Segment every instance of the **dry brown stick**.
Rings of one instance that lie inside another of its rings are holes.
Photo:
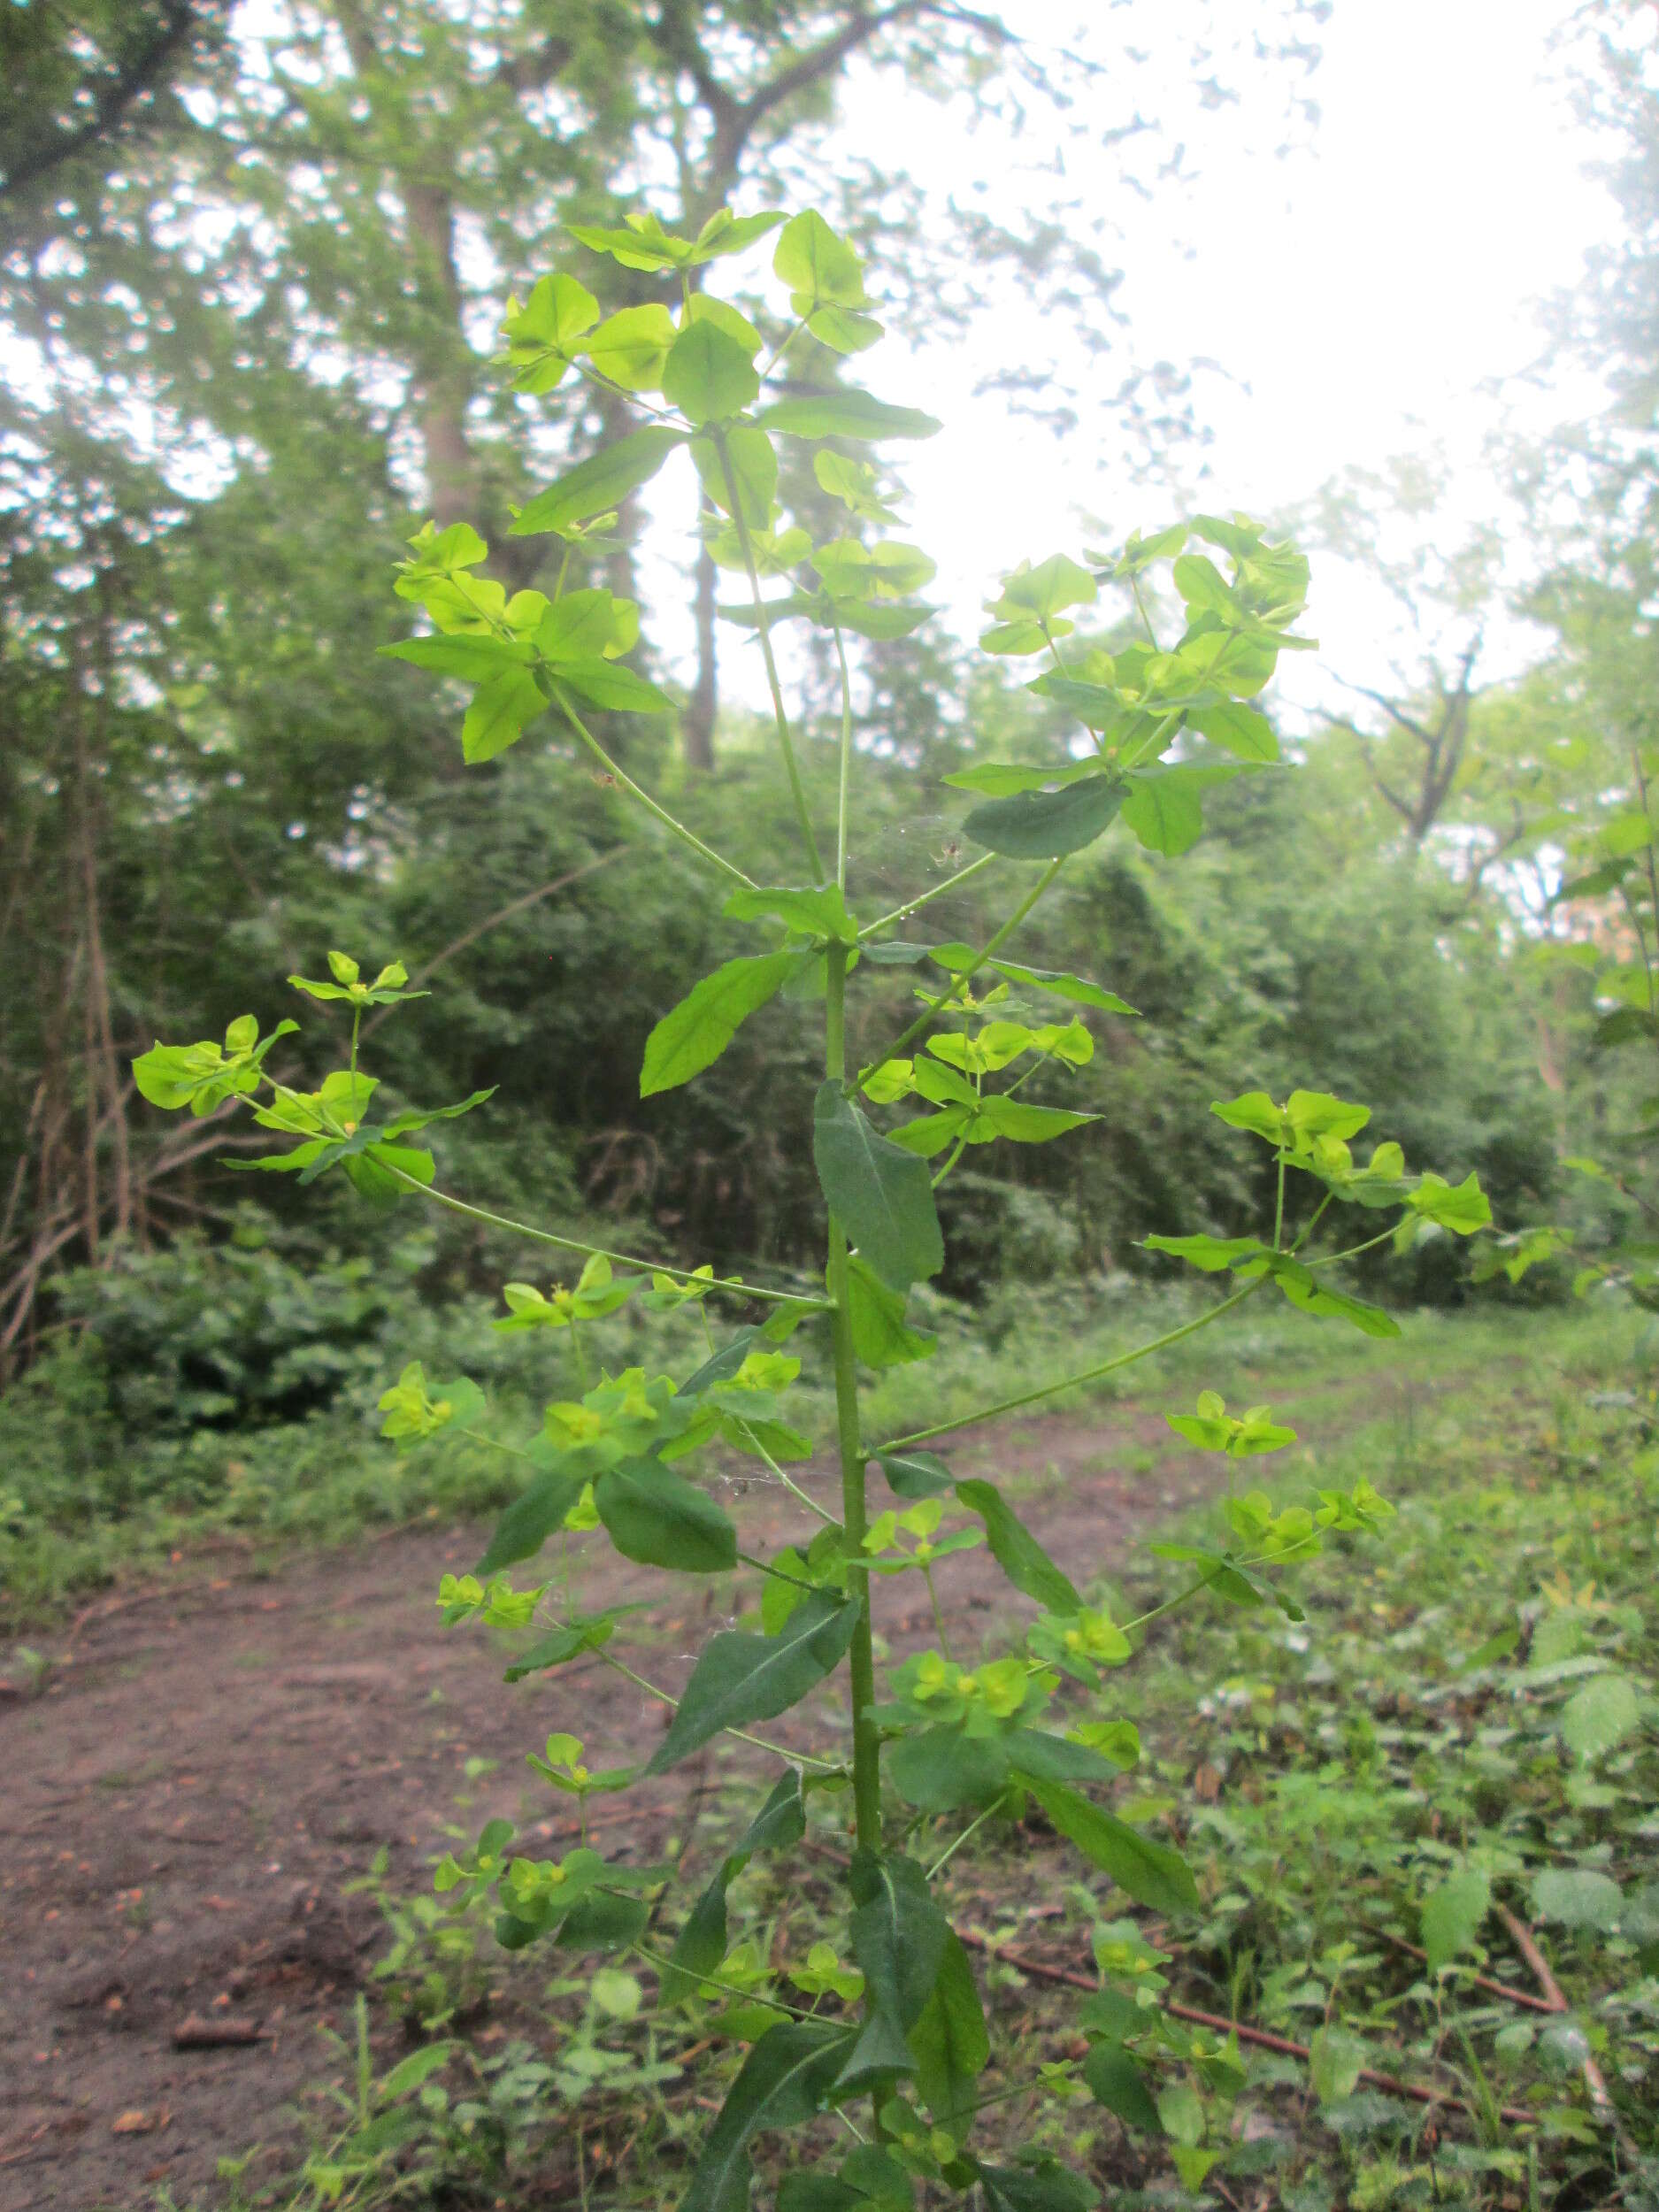
[[[1538,1980],[1548,2001],[1545,2009],[1562,2016],[1571,2010],[1567,1999],[1529,1927],[1509,1908],[1500,1904],[1496,1909],[1517,1947]],[[1581,2068],[1591,2105],[1599,2117],[1614,2131],[1622,2148],[1633,2157],[1635,2148],[1621,2125],[1603,2075],[1594,2059],[1586,2052]]]
[[[250,2046],[269,2039],[270,2032],[257,2023],[225,2018],[214,2020],[192,2013],[173,2029],[171,2040],[176,2050]]]
[[[1475,1986],[1527,2008],[1552,2014],[1562,2008],[1547,2000],[1484,1976],[1474,1973],[1470,1978]],[[1414,1958],[1427,1963],[1428,1959],[1426,1952],[1385,1930],[1372,1929],[1370,1932]]]
[[[1292,2039],[1166,1998],[1164,2008],[1175,2016],[1308,2063],[1311,2058],[1310,2047]],[[1098,1980],[1069,1969],[1056,1967],[993,1944],[978,1932],[960,1928],[957,1932],[964,1944],[999,1959],[1035,1978],[1096,1993]],[[1464,2100],[1427,2085],[1411,2083],[1365,2068],[1359,2078],[1381,2089],[1430,2106],[1445,2105],[1469,2110]],[[1513,2123],[1531,2123],[1537,2116],[1517,2107],[1502,2107],[1501,2116]]]
[[[442,966],[501,923],[583,879],[633,849],[631,846],[625,844],[608,849],[573,870],[517,898],[472,927],[444,948],[409,979],[409,988],[417,988]],[[362,1025],[362,1040],[365,1042],[385,1019],[389,1010],[384,1007]]]

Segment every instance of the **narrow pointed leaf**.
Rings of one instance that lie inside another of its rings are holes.
[[[526,535],[558,531],[617,507],[634,491],[655,475],[675,447],[685,442],[685,433],[665,426],[646,426],[609,446],[572,469],[527,503],[511,524],[510,534]]]
[[[657,1460],[644,1457],[606,1471],[595,1484],[595,1506],[618,1551],[634,1561],[679,1571],[708,1573],[727,1571],[736,1565],[736,1532],[727,1515],[708,1494]]]
[[[722,1730],[775,1717],[800,1701],[837,1665],[848,1648],[859,1612],[859,1601],[818,1594],[803,1601],[776,1638],[731,1631],[715,1636],[699,1657],[670,1727],[645,1771],[663,1773]]]
[[[655,1026],[647,1042],[640,1083],[641,1097],[684,1084],[720,1056],[742,1022],[775,995],[801,961],[802,955],[790,952],[734,958],[704,979]]]
[[[930,1279],[943,1266],[943,1244],[926,1162],[879,1135],[836,1082],[830,1081],[819,1087],[814,1110],[813,1149],[819,1183],[828,1204],[871,1269],[892,1288],[904,1293],[916,1280]]]
[[[849,2030],[814,2021],[788,2021],[769,2030],[750,2050],[707,2138],[678,2212],[749,2212],[751,2174],[748,2146],[758,2131],[801,2125],[819,2111],[853,2039]]]
[[[1106,776],[1094,775],[1056,791],[1025,792],[987,803],[970,814],[964,826],[965,833],[976,842],[1008,856],[1021,858],[1052,858],[1084,849],[1105,832],[1123,808],[1128,787]]]
[[[1064,1785],[1032,1779],[1026,1785],[1057,1831],[1138,1902],[1164,1914],[1196,1909],[1198,1900],[1194,1877],[1178,1851],[1145,1835]]]
[[[917,410],[882,403],[868,394],[849,388],[780,401],[764,411],[758,419],[764,427],[805,437],[838,436],[855,440],[877,441],[890,437],[923,438],[932,436],[942,426],[939,419]]]
[[[1083,1609],[1083,1600],[1072,1584],[1019,1519],[993,1484],[980,1479],[957,1481],[956,1490],[958,1502],[984,1522],[989,1548],[1012,1586],[1052,1613],[1069,1616]]]

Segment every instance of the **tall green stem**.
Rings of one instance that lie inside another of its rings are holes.
[[[833,1307],[832,1331],[838,1435],[842,1481],[842,1517],[849,1558],[861,1559],[867,1526],[864,1460],[860,1438],[856,1358],[851,1329],[848,1246],[841,1225],[832,1211],[829,1220],[827,1283]],[[850,1693],[853,1709],[853,1773],[856,1835],[858,1846],[878,1852],[880,1845],[879,1738],[873,1718],[874,1685],[870,1582],[867,1565],[850,1570],[861,1603],[849,1651]],[[846,947],[832,944],[827,949],[826,1071],[831,1080],[845,1079],[845,1018]]]
[[[646,1272],[659,1273],[689,1285],[700,1281],[696,1273],[657,1260],[579,1241],[474,1205],[417,1179],[400,1168],[388,1164],[383,1169],[404,1188],[463,1217],[572,1255],[596,1256]],[[752,1285],[735,1278],[715,1286],[740,1296],[823,1311],[826,1302],[801,1296],[796,1293]]]
[[[1103,1377],[1146,1357],[1210,1325],[1256,1294],[1268,1278],[1263,1276],[1215,1305],[1200,1316],[1126,1352],[1068,1377],[924,1429],[889,1440],[879,1448],[890,1451],[912,1447],[1026,1406]]]
[[[555,681],[551,686],[552,695],[563,713],[608,775],[641,803],[649,814],[678,839],[730,880],[753,889],[753,879],[704,842],[640,787],[605,750],[578,714],[565,688]]]
[[[1064,864],[1064,856],[1054,859],[1032,891],[966,968],[956,974],[947,990],[927,1006],[887,1049],[884,1058],[898,1057],[1016,932],[1050,887]]]
[[[825,873],[791,735],[771,639],[769,622],[753,553],[752,543],[725,435],[718,429],[712,434],[730,500],[732,517],[744,559],[774,714],[775,724],[801,828],[816,883],[823,884]]]
[[[951,891],[998,860],[1002,856],[995,852],[987,852],[943,880],[868,924],[859,933],[861,941],[870,939],[892,924],[904,921],[933,900]]]
[[[844,894],[847,871],[849,774],[852,743],[852,719],[849,676],[843,634],[838,622],[833,628],[841,682],[841,722],[837,822],[837,886]]]

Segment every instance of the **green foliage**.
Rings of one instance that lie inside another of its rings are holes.
[[[1047,2152],[989,2166],[971,2147],[989,2042],[971,1964],[933,1885],[957,1844],[927,1869],[884,1816],[883,1776],[918,1812],[1028,1802],[1133,1902],[1171,1917],[1194,1914],[1201,1894],[1181,1851],[1092,1797],[1140,1755],[1134,1725],[1109,1701],[1131,1640],[1041,1547],[998,1486],[916,1450],[1006,1407],[984,1405],[876,1444],[867,1432],[857,1366],[908,1367],[932,1348],[910,1307],[947,1263],[937,1194],[969,1146],[1047,1147],[1095,1117],[1017,1094],[1044,1071],[1070,1084],[1096,1056],[1087,1024],[1018,1019],[1017,992],[1121,1018],[1128,1004],[1072,971],[1008,959],[1004,949],[1062,872],[1123,818],[1142,848],[1166,859],[1187,853],[1202,832],[1202,794],[1271,758],[1252,709],[1303,610],[1308,564],[1244,517],[1194,520],[1229,571],[1166,534],[1087,568],[1062,553],[1005,576],[986,648],[997,657],[1051,654],[1033,696],[1078,718],[1064,761],[969,771],[954,780],[990,795],[962,827],[991,856],[1048,863],[981,945],[892,946],[884,932],[933,895],[861,925],[846,893],[862,864],[849,804],[855,753],[846,634],[880,643],[920,627],[932,562],[902,541],[845,535],[821,544],[779,503],[774,441],[925,437],[934,419],[836,381],[764,402],[761,328],[687,277],[776,223],[716,217],[692,240],[638,215],[621,231],[578,227],[575,236],[629,269],[680,276],[680,306],[636,301],[596,321],[591,295],[549,286],[507,317],[508,364],[522,388],[552,389],[571,363],[620,404],[645,393],[650,420],[519,512],[518,535],[588,523],[687,441],[707,497],[710,550],[750,586],[738,619],[758,631],[806,884],[766,887],[793,865],[769,852],[759,882],[634,780],[586,717],[658,713],[667,696],[622,662],[641,634],[634,602],[596,587],[509,588],[486,571],[487,541],[465,522],[418,532],[396,587],[432,627],[396,652],[473,690],[461,726],[465,761],[491,762],[544,716],[722,889],[725,919],[785,934],[781,947],[726,959],[658,1019],[644,1043],[641,1096],[680,1089],[712,1068],[777,999],[822,1008],[822,1075],[795,1083],[783,1128],[810,1150],[826,1220],[822,1297],[779,1284],[677,1273],[483,1210],[437,1186],[435,1156],[400,1141],[486,1102],[386,1115],[359,1061],[365,1006],[404,995],[399,962],[365,986],[354,959],[331,952],[332,983],[296,982],[313,1000],[351,1006],[344,1060],[304,1092],[267,1075],[253,1018],[240,1016],[219,1044],[157,1048],[143,1064],[158,1106],[247,1102],[257,1124],[298,1141],[244,1164],[313,1182],[334,1171],[376,1202],[422,1202],[585,1259],[573,1290],[508,1285],[505,1329],[557,1340],[577,1379],[527,1436],[499,1437],[483,1391],[410,1363],[382,1402],[388,1435],[411,1451],[488,1437],[526,1471],[475,1571],[440,1591],[444,1621],[530,1624],[554,1588],[546,1635],[514,1671],[549,1672],[586,1654],[663,1699],[672,1717],[639,1775],[663,1775],[728,1731],[795,1765],[688,1916],[664,1970],[676,2005],[725,1985],[732,1862],[800,1840],[807,1790],[849,1793],[854,1836],[844,1943],[791,1978],[797,1990],[861,2009],[819,2017],[763,1985],[733,2033],[749,2044],[680,2200],[689,2212],[742,2212],[754,2139],[866,2097],[898,2164],[1010,2212],[1082,2212],[1094,2193]],[[1170,1335],[1202,1330],[1273,1281],[1292,1307],[1392,1336],[1399,1325],[1320,1272],[1371,1246],[1316,1253],[1310,1243],[1332,1202],[1383,1205],[1395,1217],[1371,1242],[1480,1230],[1491,1217],[1477,1181],[1407,1175],[1398,1143],[1356,1169],[1348,1147],[1371,1110],[1299,1088],[1281,1109],[1258,1092],[1215,1110],[1272,1148],[1271,1225],[1255,1236],[1148,1239],[1238,1286]],[[758,1624],[714,1633],[677,1695],[645,1680],[618,1654],[620,1616],[581,1614],[565,1574],[520,1591],[503,1574],[566,1528],[601,1527],[623,1558],[668,1571],[717,1575],[738,1565],[736,1530],[695,1471],[696,1455],[717,1442],[764,1464],[819,1524],[767,1565]],[[557,1861],[520,1853],[501,1818],[439,1866],[436,1887],[460,1909],[493,1900],[498,1943],[641,1955],[669,1870],[606,1857],[585,1841]],[[914,1571],[927,1586],[976,1532],[939,1532],[948,1487],[1015,1592],[1041,1609],[1027,1644],[966,1670],[942,1651],[917,1653],[877,1685],[872,1585]],[[1282,1578],[1323,1543],[1374,1532],[1388,1509],[1374,1489],[1285,1503],[1254,1490],[1227,1505],[1233,1548],[1161,1547],[1202,1571],[1172,1606],[1205,1598],[1304,1617]],[[844,686],[832,874],[771,650],[771,625],[798,617],[831,638]],[[785,224],[773,260],[795,318],[835,354],[873,338],[856,255],[817,215]],[[1187,618],[1178,640],[1060,655],[1073,611],[1165,556]],[[803,1363],[779,1348],[800,1329],[829,1355],[842,1483],[840,1517],[817,1505],[785,1472],[811,1445],[785,1416]],[[590,1367],[588,1348],[639,1293],[702,1324],[707,1357]],[[927,957],[945,976],[879,1058],[853,1069],[849,1018],[882,1018],[867,982]],[[753,1730],[799,1708],[845,1664],[851,1731],[829,1751],[786,1750]],[[1198,2092],[1178,2082],[1156,2104],[1184,2180],[1196,2187],[1212,2159]],[[634,1770],[590,1770],[578,1739],[557,1732],[530,1766],[562,1796],[629,1787]],[[1233,1456],[1294,1441],[1257,1408],[1240,1421],[1209,1394],[1187,1421]],[[1064,1682],[1102,1701],[1097,1717],[1058,1730],[1036,1724]],[[1348,2047],[1333,2026],[1315,2068],[1324,2098],[1352,2091]],[[1571,1724],[1588,1756],[1621,1732],[1607,1699]],[[869,1518],[865,1480],[872,1457],[909,1508]],[[1325,1188],[1297,1229],[1286,1209],[1293,1173]],[[757,1314],[717,1343],[708,1307]],[[1012,1401],[1031,1403],[1091,1378],[1087,1369]],[[871,521],[867,483],[829,472]],[[786,596],[765,599],[761,572],[792,579]],[[913,1097],[933,1110],[879,1126]],[[931,2125],[911,2140],[912,2090]],[[1157,1351],[1157,1336],[1107,1367]]]

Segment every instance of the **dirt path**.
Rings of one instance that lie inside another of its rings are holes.
[[[504,1690],[502,1648],[476,1630],[440,1631],[433,1600],[441,1573],[470,1568],[480,1547],[474,1529],[411,1529],[350,1550],[304,1558],[273,1578],[208,1579],[200,1563],[180,1567],[180,1588],[116,1598],[84,1617],[39,1696],[0,1699],[0,1935],[5,1963],[0,1981],[0,2208],[142,2207],[165,2184],[180,2204],[217,2202],[216,2159],[296,2135],[293,2099],[327,2066],[319,2028],[349,2029],[352,2000],[384,1941],[372,1903],[340,1896],[382,1845],[403,1888],[424,1888],[434,1856],[497,1812],[527,1824],[549,1852],[570,1847],[522,1758],[553,1727],[580,1733],[595,1766],[624,1763],[660,1731],[665,1709],[595,1661]],[[1216,1464],[1179,1448],[1158,1416],[1118,1407],[1105,1420],[1033,1419],[971,1436],[954,1451],[959,1470],[1014,1480],[1021,1511],[1076,1579],[1122,1562],[1124,1540],[1171,1521],[1213,1482]],[[740,1586],[726,1577],[677,1583],[672,1603],[649,1615],[642,1671],[672,1690]],[[950,1562],[947,1606],[958,1652],[977,1653],[1010,1594],[983,1552]],[[652,1859],[686,1809],[683,1773],[634,1794],[604,1843],[611,1856]],[[802,1512],[775,1484],[748,1483],[728,1498],[745,1548],[763,1555],[800,1532]],[[656,1594],[662,1580],[617,1559],[603,1536],[587,1539],[580,1571],[584,1606]],[[895,1653],[933,1636],[918,1584],[909,1578],[883,1588],[881,1629]],[[263,2039],[241,2049],[178,2050],[172,2036],[188,2015],[258,2023]],[[785,1741],[812,1726],[798,1713],[772,1724]],[[827,1501],[831,1471],[816,1466],[805,1479]],[[469,1781],[467,1760],[497,1761],[495,1771]]]

